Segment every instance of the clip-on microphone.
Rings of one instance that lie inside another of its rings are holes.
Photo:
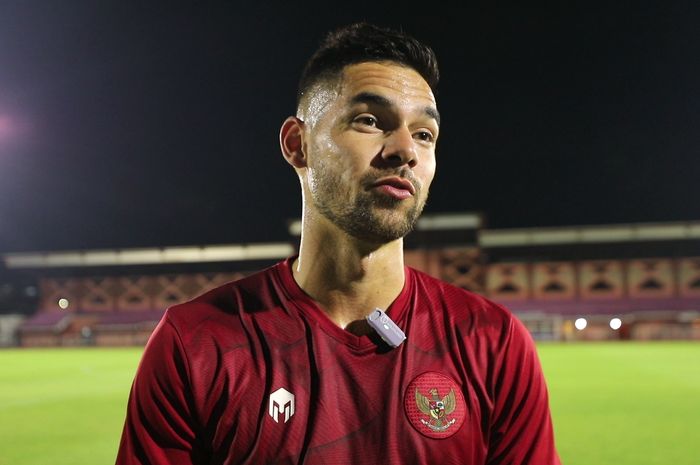
[[[388,344],[390,347],[395,348],[402,344],[406,338],[405,334],[388,316],[385,312],[378,308],[376,308],[370,315],[366,317],[368,324],[374,329],[384,342]]]

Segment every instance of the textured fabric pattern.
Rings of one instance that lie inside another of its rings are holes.
[[[355,336],[337,326],[294,282],[289,259],[259,273],[225,285],[191,301],[169,308],[147,345],[132,388],[117,464],[468,464],[557,465],[546,388],[533,343],[525,328],[505,309],[477,295],[449,285],[407,267],[405,287],[386,313],[406,332],[407,340],[396,349],[389,349],[375,336]],[[419,431],[420,418],[437,430]],[[418,387],[420,406],[415,391],[408,392],[411,383]],[[407,396],[417,409],[408,411]],[[454,422],[442,432],[438,431],[454,418]]]

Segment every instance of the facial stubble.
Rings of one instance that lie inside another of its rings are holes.
[[[422,188],[410,179],[417,190],[412,198],[403,200],[391,197],[378,192],[371,187],[382,176],[401,175],[397,173],[372,172],[365,175],[359,180],[357,193],[353,195],[341,173],[322,163],[317,166],[312,191],[316,207],[320,213],[346,233],[360,240],[378,244],[387,243],[406,236],[414,227],[424,207],[428,195],[422,196]],[[413,202],[407,207],[401,204],[406,202]]]

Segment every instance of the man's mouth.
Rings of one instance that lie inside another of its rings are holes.
[[[416,189],[414,185],[407,179],[396,176],[392,176],[390,177],[380,178],[371,185],[372,189],[375,189],[384,194],[395,198],[401,200],[409,198],[415,195]]]

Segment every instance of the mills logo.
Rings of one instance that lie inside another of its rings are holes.
[[[272,417],[275,422],[279,423],[280,418],[284,413],[284,424],[295,414],[295,396],[284,388],[280,388],[272,393],[269,398],[268,414]]]
[[[466,405],[459,386],[450,378],[442,374],[434,372],[427,372],[418,376],[408,385],[404,397],[404,403],[406,414],[412,426],[422,434],[431,438],[447,438],[456,433],[462,425],[466,416]]]

